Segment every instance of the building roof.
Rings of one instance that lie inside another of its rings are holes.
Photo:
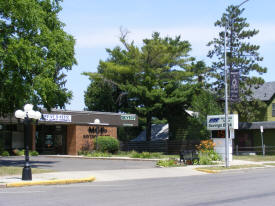
[[[167,140],[169,137],[169,128],[168,124],[153,124],[151,127],[151,141],[163,140]],[[146,130],[144,130],[134,139],[130,141],[146,141]]]
[[[100,122],[99,125],[120,126],[138,126],[138,116],[134,114],[113,113],[109,112],[86,111],[74,111],[66,110],[52,109],[50,112],[44,109],[40,112],[42,113],[42,118],[38,122],[38,124],[66,124],[89,125],[95,125],[94,121],[99,118]],[[6,117],[0,117],[0,123],[18,123],[19,120],[15,118],[14,114],[11,114]]]
[[[253,98],[258,99],[264,101],[268,101],[274,96],[275,92],[275,81],[271,81],[273,82],[267,82],[262,85],[258,88],[252,89],[253,94]]]
[[[252,123],[246,122],[239,122],[239,128],[240,130],[245,129],[260,129],[260,128],[262,125],[264,129],[275,129],[275,121],[267,121],[263,122],[250,122]]]

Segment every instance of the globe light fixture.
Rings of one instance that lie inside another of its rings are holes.
[[[24,167],[22,173],[22,180],[32,180],[32,174],[30,165],[29,160],[29,143],[31,132],[31,119],[39,120],[41,117],[41,113],[38,111],[34,111],[33,109],[33,105],[31,104],[26,104],[24,107],[24,111],[20,110],[17,110],[15,113],[15,117],[19,119],[23,119],[24,129],[24,136],[25,154],[25,162]]]

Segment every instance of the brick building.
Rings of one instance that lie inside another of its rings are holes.
[[[46,111],[42,111],[42,118],[38,121],[32,123],[32,133],[29,139],[30,143],[30,147],[32,150],[36,150],[41,154],[63,154],[76,155],[79,150],[88,145],[92,144],[96,136],[111,136],[117,139],[117,127],[126,126],[138,126],[138,117],[134,114],[126,114],[103,112],[79,111],[53,110],[50,112]],[[0,139],[4,143],[5,150],[22,149],[24,148],[24,130],[23,123],[12,115],[4,118],[0,118]],[[100,121],[99,125],[94,123],[96,119]]]

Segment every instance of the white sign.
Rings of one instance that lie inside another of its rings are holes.
[[[222,158],[223,161],[225,161],[225,139],[217,138],[213,138],[213,142],[215,143],[214,151],[219,154]],[[229,161],[232,161],[233,157],[232,156],[233,147],[232,146],[232,139],[229,139],[228,144],[229,142],[228,146],[229,152]]]
[[[71,122],[71,115],[55,114],[42,114],[42,119],[41,117],[40,121],[50,121],[65,122]]]
[[[122,114],[121,116],[121,120],[135,120],[136,118],[136,116],[134,115]]]
[[[225,130],[225,125],[226,127],[225,120],[225,115],[208,115],[207,118],[207,129],[210,130]],[[231,114],[229,115],[228,116],[228,125],[230,129],[238,129],[238,115],[236,114]]]
[[[261,133],[263,133],[263,126],[260,126]]]

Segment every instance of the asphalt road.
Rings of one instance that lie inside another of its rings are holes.
[[[49,169],[57,171],[78,171],[101,170],[105,170],[128,169],[138,169],[153,168],[156,163],[152,161],[143,161],[121,160],[100,160],[90,159],[68,158],[59,158],[40,156],[30,157],[30,163],[32,168]],[[0,158],[0,166],[24,166],[25,161],[23,156],[17,157],[19,156],[13,156],[11,157],[4,157]]]
[[[251,206],[270,206],[275,205],[275,168],[268,169],[256,169],[216,174],[210,174],[177,178],[172,178],[154,179],[108,182],[97,182],[82,184],[51,186],[40,186],[21,188],[10,188],[0,189],[0,206],[6,206],[14,205],[27,206],[39,205],[44,206],[52,205],[67,206],[75,205],[88,206],[125,206],[140,206],[160,206],[164,205],[179,206]]]

